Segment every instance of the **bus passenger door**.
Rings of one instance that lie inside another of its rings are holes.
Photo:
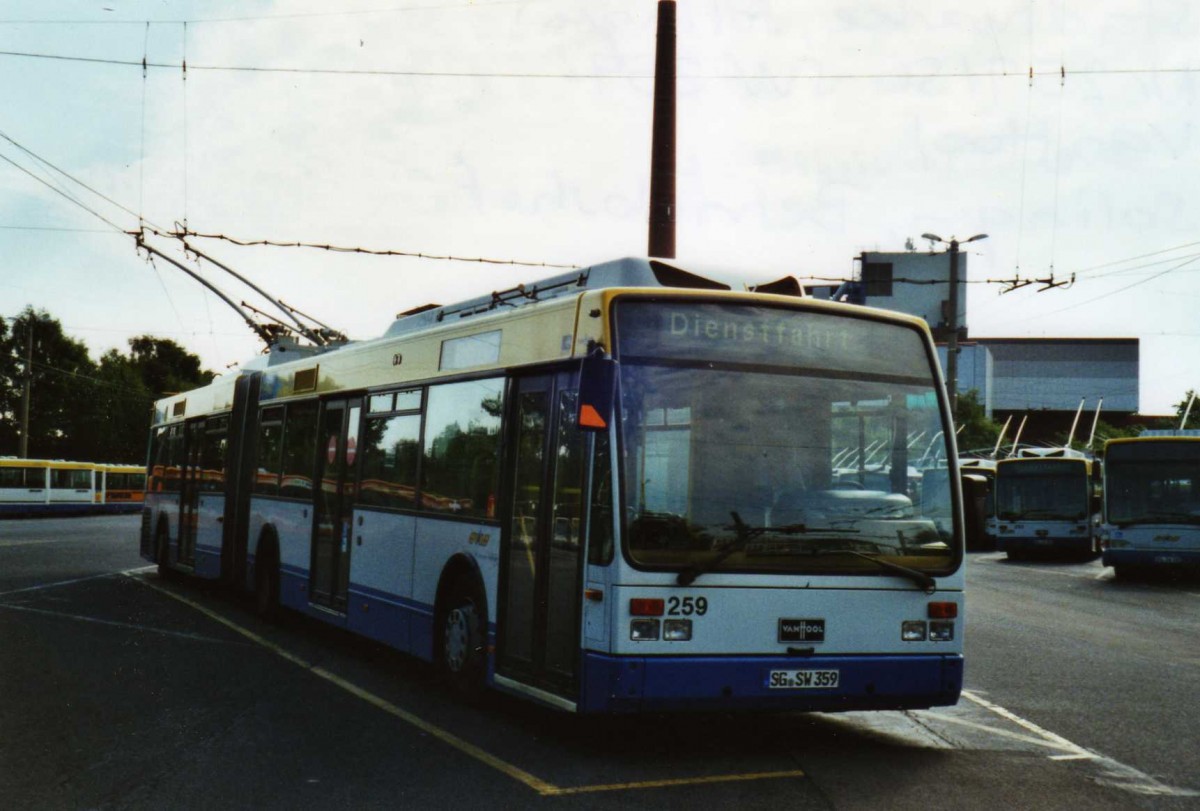
[[[315,495],[310,584],[310,602],[344,613],[346,609],[349,577],[355,478],[354,474],[362,406],[361,398],[326,401],[323,405],[320,420],[318,477]]]
[[[184,449],[184,459],[180,487],[179,531],[178,538],[177,562],[187,566],[194,566],[200,489],[202,470],[202,447],[205,430],[205,419],[199,419],[185,424],[183,441]]]
[[[498,672],[503,675],[569,699],[577,694],[581,587],[581,486],[583,479],[585,445],[575,423],[575,395],[570,374],[519,378],[515,383],[505,477],[512,483],[505,504],[499,607]]]

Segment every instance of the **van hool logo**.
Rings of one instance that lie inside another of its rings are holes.
[[[800,619],[780,618],[778,629],[778,642],[825,642],[825,619]]]

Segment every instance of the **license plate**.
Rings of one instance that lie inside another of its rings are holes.
[[[769,673],[766,686],[770,689],[826,689],[837,688],[839,684],[840,670],[774,670]]]

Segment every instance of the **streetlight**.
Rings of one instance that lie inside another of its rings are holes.
[[[958,257],[960,245],[988,238],[986,234],[978,234],[961,241],[954,238],[946,240],[934,234],[924,233],[921,238],[937,242],[941,242],[949,245],[950,268],[949,273],[949,301],[946,376],[949,401],[952,417],[956,409],[957,401],[957,362],[958,340]]]

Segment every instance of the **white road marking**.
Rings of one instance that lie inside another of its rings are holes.
[[[945,715],[935,712],[929,712],[925,714],[939,722],[945,722],[982,731],[989,734],[1038,746],[1051,748],[1060,751],[1065,750],[1061,744],[1038,737],[1018,733],[971,721],[951,715]],[[1054,756],[1050,759],[1058,757],[1074,757],[1078,756],[1073,747],[1068,749],[1072,754]]]
[[[1133,767],[1079,745],[1024,718],[1001,706],[989,701],[973,691],[963,690],[962,697],[1042,738],[1068,753],[1051,759],[1067,759],[1090,760],[1103,770],[1104,777],[1097,782],[1144,795],[1191,797],[1200,796],[1200,791],[1171,786]]]
[[[77,542],[82,539],[66,538],[68,539],[31,539],[9,540],[0,540],[0,548],[4,548],[35,545],[40,545]]]
[[[0,592],[0,597],[6,597],[12,595],[38,591],[100,579],[115,577],[126,574],[126,572],[110,572],[106,573],[68,580],[54,582],[16,589],[5,592]],[[132,571],[141,571],[139,570],[129,570]]]
[[[102,619],[98,618],[34,608],[27,606],[0,603],[0,610],[8,610],[36,614],[82,622],[97,624],[191,640],[222,644],[239,645],[247,644],[237,640],[225,640],[202,635],[166,630],[138,624]]]

